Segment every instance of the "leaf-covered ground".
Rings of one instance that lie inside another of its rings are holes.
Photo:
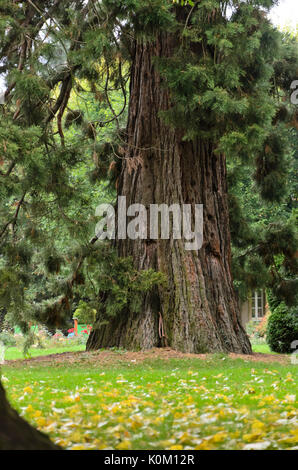
[[[264,362],[233,358],[219,355],[196,358],[188,356],[169,354],[163,359],[157,354],[145,355],[141,353],[125,354],[121,352],[107,353],[103,352],[95,354],[79,353],[64,362],[63,355],[48,359],[9,363],[2,368],[3,379],[10,401],[26,419],[43,431],[49,434],[55,442],[68,449],[252,449],[298,449],[297,406],[296,400],[298,367],[289,363],[289,358],[275,356],[281,362],[268,362],[268,357],[264,356]]]

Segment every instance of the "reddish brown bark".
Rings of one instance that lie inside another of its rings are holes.
[[[251,353],[251,347],[247,336],[241,325],[231,274],[231,256],[225,156],[216,154],[212,142],[203,142],[198,139],[192,142],[183,142],[183,131],[168,127],[160,117],[160,112],[171,107],[170,95],[154,63],[154,57],[169,57],[173,50],[173,38],[165,34],[152,43],[139,42],[136,46],[132,70],[129,115],[127,130],[127,148],[117,195],[127,196],[127,204],[140,203],[149,208],[149,204],[204,204],[204,243],[202,249],[195,251],[185,251],[184,240],[118,240],[119,256],[132,256],[137,270],[152,268],[167,274],[168,286],[146,296],[141,313],[125,312],[107,325],[93,331],[87,344],[88,349],[115,346],[143,349],[161,345],[159,326],[161,312],[168,345],[176,349],[189,352],[220,351],[230,351],[242,353]]]

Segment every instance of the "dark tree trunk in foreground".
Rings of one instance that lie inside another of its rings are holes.
[[[10,406],[6,398],[4,390],[0,382],[0,450],[59,450],[59,447],[52,443],[48,437],[31,426],[16,413]]]
[[[251,347],[247,336],[240,322],[239,313],[231,276],[231,256],[225,157],[214,153],[214,144],[200,141],[186,142],[182,140],[183,132],[169,127],[159,117],[159,112],[170,108],[170,97],[153,62],[154,57],[166,57],[171,55],[173,41],[170,36],[164,35],[153,43],[140,43],[136,45],[134,61],[132,69],[129,117],[127,130],[128,142],[123,168],[117,193],[127,197],[127,204],[140,203],[149,208],[149,204],[204,204],[204,246],[199,251],[185,251],[184,240],[117,240],[120,256],[132,256],[136,267],[140,270],[151,268],[164,272],[168,279],[168,286],[146,297],[141,313],[127,312],[99,329],[95,329],[91,334],[87,345],[88,349],[117,346],[128,348],[145,349],[161,345],[160,311],[167,343],[172,348],[185,352],[230,351],[241,353],[251,353]]]

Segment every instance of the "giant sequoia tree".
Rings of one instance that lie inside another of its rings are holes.
[[[297,76],[297,43],[274,29],[265,15],[274,0],[207,0],[183,2],[168,0],[39,1],[11,2],[3,0],[0,4],[1,22],[0,72],[5,94],[5,104],[1,106],[0,137],[0,309],[26,332],[30,320],[55,328],[62,326],[78,298],[85,297],[97,311],[97,320],[87,345],[89,349],[103,347],[149,348],[166,344],[182,351],[229,351],[249,353],[252,349],[240,322],[231,269],[231,240],[235,248],[234,273],[238,279],[247,276],[250,287],[260,270],[266,282],[282,297],[290,301],[294,283],[296,245],[291,227],[272,223],[259,233],[251,233],[232,189],[239,167],[254,168],[255,186],[265,200],[281,202],[287,190],[287,169],[291,163],[290,133],[296,124],[294,110],[290,103],[290,85]],[[94,210],[102,192],[106,201],[116,191],[118,196],[126,196],[128,204],[204,204],[204,240],[201,250],[187,251],[183,240],[118,239],[112,244],[99,242],[94,235]],[[280,256],[277,270],[275,256]]]
[[[89,348],[112,346],[148,348],[161,344],[161,330],[170,346],[183,351],[220,351],[251,352],[250,344],[240,323],[231,272],[231,249],[226,160],[233,158],[257,163],[256,179],[263,192],[274,199],[274,184],[281,197],[288,147],[286,143],[287,130],[277,117],[280,106],[274,81],[274,64],[279,46],[279,36],[269,23],[260,7],[262,2],[234,2],[229,13],[227,2],[192,2],[188,8],[173,7],[167,2],[155,2],[149,6],[133,1],[135,10],[130,11],[130,5],[118,9],[119,22],[123,21],[124,34],[132,30],[130,99],[126,138],[122,151],[123,161],[118,184],[118,194],[126,196],[129,204],[142,203],[147,207],[151,204],[204,204],[204,243],[202,249],[194,252],[186,251],[181,240],[118,240],[116,244],[120,257],[132,256],[138,270],[152,268],[166,274],[167,284],[144,296],[141,312],[127,308],[104,325],[99,322],[105,319],[104,313],[98,317],[98,328],[94,329],[88,344]],[[293,243],[287,254],[292,258],[296,247]],[[264,7],[271,2],[263,2]]]

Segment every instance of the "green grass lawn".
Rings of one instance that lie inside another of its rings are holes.
[[[4,382],[10,401],[25,418],[41,430],[49,434],[53,440],[68,449],[244,449],[252,448],[291,449],[298,445],[297,419],[297,366],[289,364],[251,362],[239,359],[234,360],[222,355],[209,356],[205,359],[192,359],[146,360],[140,363],[132,359],[123,361],[123,354],[114,353],[117,359],[111,363],[102,361],[100,354],[96,357],[90,353],[71,363],[60,362],[16,364],[7,364],[2,367]]]
[[[83,344],[79,345],[68,345],[61,347],[55,347],[43,349],[35,348],[31,348],[29,351],[29,357],[33,357],[44,356],[52,354],[56,354],[65,352],[69,352],[84,351],[87,347]],[[24,355],[21,348],[14,347],[6,348],[5,355],[5,360],[9,360],[24,359]]]
[[[271,351],[269,345],[268,346],[265,342],[264,344],[252,344],[252,348],[253,352],[258,353],[275,354],[277,354]]]

